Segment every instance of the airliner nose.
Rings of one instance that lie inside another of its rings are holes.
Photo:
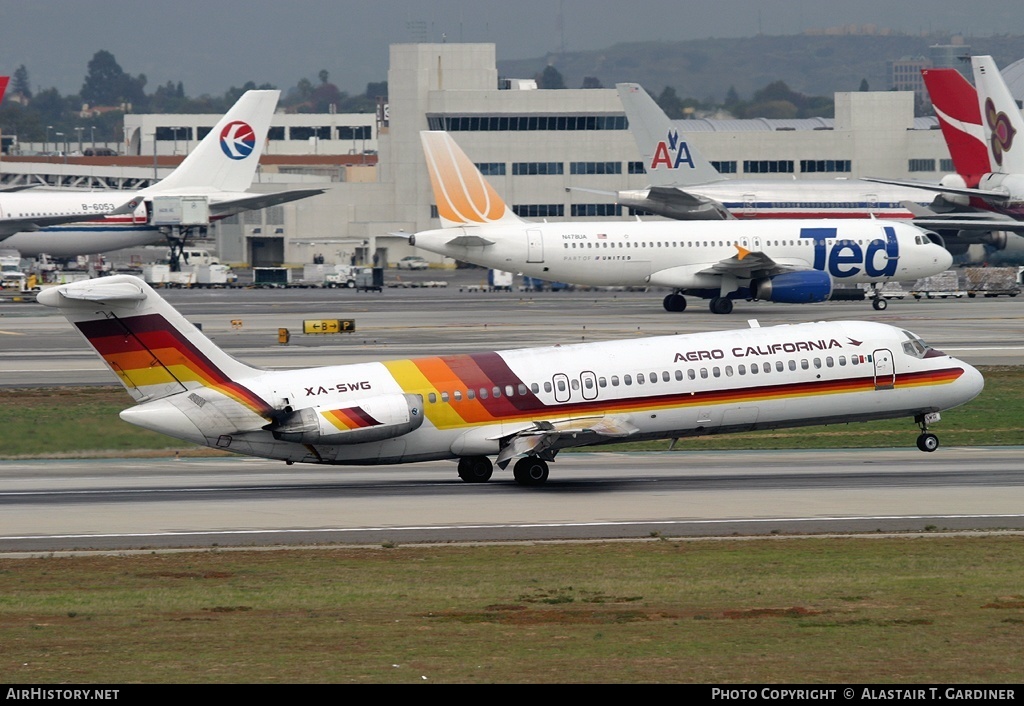
[[[963,373],[957,382],[959,390],[963,397],[959,404],[963,404],[973,399],[981,393],[984,387],[984,379],[981,373],[977,369],[970,365],[960,361]]]
[[[942,246],[935,244],[932,246],[936,251],[936,264],[944,270],[951,268],[953,261],[953,257],[949,250]]]

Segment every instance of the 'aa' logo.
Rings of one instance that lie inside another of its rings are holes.
[[[669,169],[678,169],[684,162],[692,169],[696,168],[685,140],[681,140],[677,130],[670,129],[667,135],[667,140],[660,141],[656,146],[650,167],[652,171],[660,166]]]
[[[254,130],[247,123],[240,121],[234,121],[225,126],[220,135],[220,145],[225,155],[230,159],[239,160],[246,158],[253,152],[256,143]]]

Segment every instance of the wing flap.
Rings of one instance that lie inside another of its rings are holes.
[[[501,468],[505,468],[512,459],[529,455],[540,455],[549,450],[590,444],[594,442],[594,437],[613,438],[625,438],[636,433],[640,430],[626,418],[620,415],[599,416],[572,418],[555,421],[538,421],[512,435],[499,453],[495,463]]]

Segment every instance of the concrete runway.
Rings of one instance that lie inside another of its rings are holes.
[[[1024,449],[1016,448],[941,448],[931,455],[908,449],[770,452],[562,453],[552,465],[551,480],[540,488],[523,488],[501,471],[487,484],[464,484],[456,478],[454,463],[442,462],[371,468],[308,467],[246,458],[4,462],[0,470],[0,552],[291,545],[338,543],[363,544],[468,541],[498,541],[877,532],[1024,529],[1024,477],[1020,462]]]
[[[1022,448],[948,449],[925,455],[912,448],[915,430],[909,420],[907,450],[635,454],[560,454],[545,487],[525,490],[500,471],[485,486],[460,483],[450,462],[367,469],[293,467],[257,459],[65,461],[4,462],[0,467],[0,551],[53,551],[65,549],[352,542],[464,541],[712,535],[959,528],[1022,528]],[[271,368],[292,368],[441,353],[476,351],[738,328],[755,318],[764,326],[811,320],[864,319],[906,327],[937,348],[977,365],[1018,365],[1024,362],[1024,299],[903,300],[878,313],[865,301],[800,306],[739,301],[732,316],[711,315],[697,299],[684,314],[667,313],[660,304],[665,291],[502,293],[470,291],[486,274],[476,271],[404,273],[405,280],[447,278],[448,288],[387,289],[381,294],[339,290],[168,290],[164,295],[221,346],[248,363]],[[0,387],[115,384],[114,379],[63,317],[38,304],[0,304]],[[354,318],[356,332],[336,335],[303,335],[303,319]],[[292,331],[288,346],[276,343],[280,326]]]

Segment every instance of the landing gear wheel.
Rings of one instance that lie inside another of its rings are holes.
[[[687,305],[685,297],[677,293],[673,293],[665,297],[663,304],[666,311],[673,312],[681,312],[685,310]]]
[[[731,313],[733,309],[733,305],[732,300],[726,297],[716,297],[711,299],[709,307],[711,312],[715,314],[721,314],[726,315]]]
[[[929,433],[922,433],[917,439],[917,445],[920,450],[924,452],[934,452],[939,446],[939,439],[935,434]]]
[[[471,483],[477,483],[486,482],[491,478],[493,470],[493,466],[488,458],[484,456],[461,457],[458,464],[458,475],[464,482]]]
[[[888,304],[886,300],[881,297],[874,299],[872,305],[875,310],[881,311],[886,309]]]
[[[548,478],[549,472],[548,466],[546,462],[536,457],[526,457],[516,462],[513,469],[514,478],[519,485],[530,486],[536,486],[545,483]]]

